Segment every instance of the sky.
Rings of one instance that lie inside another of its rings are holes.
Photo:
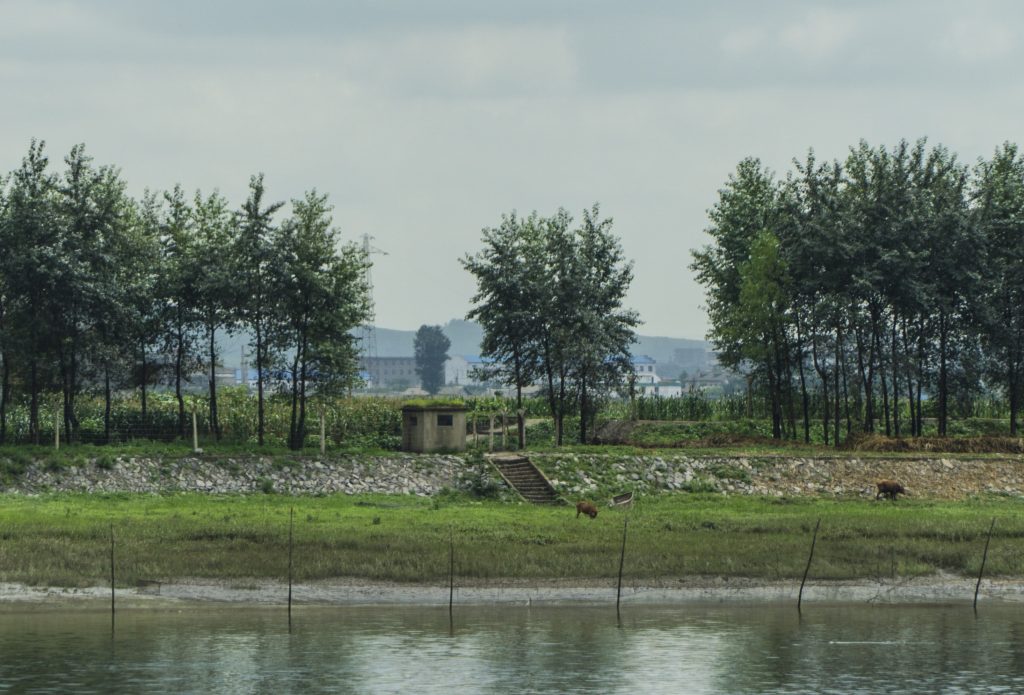
[[[562,206],[579,218],[583,209],[599,202],[635,269],[626,305],[641,314],[641,334],[700,339],[708,330],[702,290],[689,269],[692,250],[706,244],[707,211],[741,159],[755,156],[781,176],[812,147],[821,159],[840,158],[861,139],[878,146],[926,137],[972,163],[1005,141],[1024,142],[1024,3],[1009,1],[722,2],[565,0],[482,1],[206,0],[0,0],[0,173],[17,168],[32,138],[43,140],[55,166],[75,143],[83,143],[96,163],[119,166],[133,196],[182,184],[188,190],[220,190],[236,207],[244,200],[250,176],[263,171],[270,200],[293,200],[312,188],[329,194],[342,239],[373,237],[373,288],[377,326],[406,330],[465,317],[476,286],[458,259],[480,249],[481,231],[512,211],[550,215]]]

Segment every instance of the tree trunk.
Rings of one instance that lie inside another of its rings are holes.
[[[111,386],[109,363],[104,366],[104,443],[109,444],[111,440],[110,432],[111,426],[112,393]]]
[[[308,339],[304,332],[301,350],[299,393],[299,419],[297,429],[297,444],[296,449],[301,450],[305,441],[306,413],[306,387],[308,374],[307,368]]]
[[[210,373],[209,388],[209,400],[210,426],[212,430],[216,441],[220,442],[221,436],[221,428],[219,422],[219,413],[217,399],[216,368],[217,355],[216,352],[215,331],[216,331],[215,325],[211,322],[208,326],[209,340]]]
[[[841,415],[840,404],[840,381],[841,359],[842,329],[840,324],[837,324],[836,329],[835,355],[834,372],[834,420],[833,424],[834,430],[833,441],[836,448],[840,446],[840,419]]]
[[[2,355],[3,363],[2,371],[0,371],[0,445],[6,444],[7,424],[7,405],[9,401],[10,381],[10,362],[6,349]]]
[[[823,438],[825,446],[829,446],[829,406],[828,383],[828,375],[823,364],[819,362],[817,347],[817,335],[812,333],[811,341],[812,351],[812,359],[813,365],[821,383],[822,389],[822,408]]]
[[[141,344],[141,416],[145,426],[147,415],[147,378],[148,380],[145,343]]]
[[[179,307],[176,323],[175,378],[175,393],[178,406],[178,434],[179,438],[186,438],[186,417],[185,408],[182,391],[182,374],[184,369],[185,345],[184,327]]]
[[[804,373],[804,339],[800,324],[800,316],[798,313],[797,318],[797,370],[800,375],[800,397],[804,412],[804,444],[811,444],[811,405],[808,399],[807,392],[807,379]]]
[[[258,398],[258,445],[262,447],[264,443],[265,422],[264,403],[264,352],[261,322],[256,320],[255,324],[256,340],[257,366],[258,382],[257,386]]]
[[[939,318],[940,345],[939,393],[938,433],[940,437],[945,437],[947,433],[948,397],[947,353],[948,345],[948,329],[945,311],[940,311]]]

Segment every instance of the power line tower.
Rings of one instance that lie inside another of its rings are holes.
[[[376,343],[373,290],[371,271],[371,263],[367,262],[364,271],[364,281],[367,288],[370,307],[370,321],[363,325],[360,336],[364,367],[375,384],[380,384],[380,370],[377,361],[377,347]],[[370,245],[374,237],[364,233],[362,237],[364,255],[368,262],[372,254],[387,255],[385,251]]]

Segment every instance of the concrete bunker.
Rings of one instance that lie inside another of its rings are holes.
[[[402,407],[402,450],[423,453],[441,451],[465,451],[467,437],[466,416],[467,406],[459,404],[426,404],[424,405],[407,405]]]

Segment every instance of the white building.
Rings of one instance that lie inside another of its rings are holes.
[[[445,383],[449,385],[472,386],[484,385],[486,381],[480,378],[479,371],[494,364],[494,360],[474,355],[455,355],[449,357],[445,364]]]

